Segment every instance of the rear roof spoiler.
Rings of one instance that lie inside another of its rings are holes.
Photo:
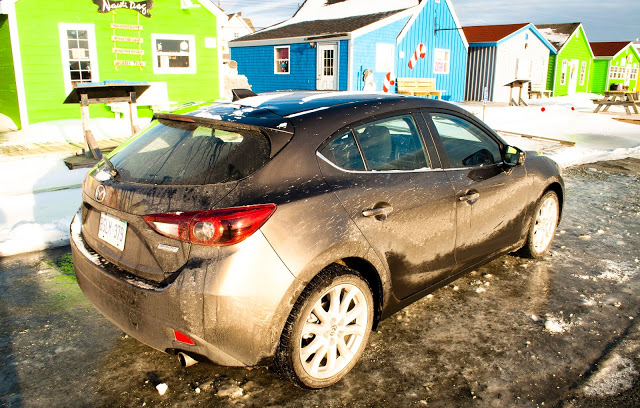
[[[258,95],[250,89],[239,88],[236,88],[231,90],[233,96],[232,101],[233,102],[249,97],[256,96]]]
[[[271,158],[289,142],[293,136],[293,132],[277,129],[249,124],[221,120],[194,116],[182,115],[163,113],[154,113],[152,120],[164,119],[166,120],[186,122],[197,124],[204,124],[225,130],[233,131],[236,130],[243,130],[256,131],[265,134],[269,137],[271,145],[271,151],[270,156]]]

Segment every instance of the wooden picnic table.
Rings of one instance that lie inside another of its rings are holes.
[[[630,115],[631,113],[630,107],[636,114],[640,113],[637,106],[640,99],[637,91],[604,91],[604,99],[593,100],[594,104],[598,105],[594,111],[594,113],[598,113],[602,108],[602,112],[607,112],[611,106],[623,106],[627,114]]]

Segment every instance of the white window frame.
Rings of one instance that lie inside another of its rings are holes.
[[[633,81],[638,79],[638,68],[631,68],[630,73],[629,80]]]
[[[434,61],[433,74],[443,74],[448,75],[450,72],[450,61],[451,53],[449,49],[440,49],[436,48],[434,51]],[[443,71],[439,71],[437,68],[440,61],[441,63],[444,58],[443,65]]]
[[[274,74],[279,75],[289,75],[291,71],[291,54],[290,47],[289,45],[283,46],[274,46],[273,50],[274,54],[274,67],[273,65]],[[284,49],[285,47],[288,51],[288,59],[285,61],[289,61],[287,66],[288,68],[287,72],[282,72],[278,71],[278,62],[279,60],[277,50],[280,49]]]
[[[561,70],[560,85],[566,85],[567,73],[568,61],[566,60],[562,60]]]
[[[579,84],[581,86],[583,86],[585,83],[586,73],[586,69],[587,65],[586,61],[581,61],[580,71]]]
[[[95,28],[94,24],[59,23],[59,36],[61,52],[64,81],[65,90],[65,94],[69,94],[73,88],[71,78],[69,52],[67,32],[68,30],[87,31],[87,37],[89,44],[89,61],[91,69],[91,82],[100,82],[99,74],[96,43],[95,38]]]
[[[151,43],[153,66],[153,74],[197,74],[196,59],[196,44],[194,35],[171,34],[151,33]],[[184,53],[158,53],[156,43],[157,40],[183,40],[189,42],[189,50],[188,54]],[[182,56],[187,55],[189,56],[189,67],[160,67],[158,63],[158,57],[162,55],[178,55]]]

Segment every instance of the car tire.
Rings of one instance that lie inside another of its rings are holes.
[[[331,386],[340,380],[350,371],[360,358],[366,345],[372,326],[374,314],[372,291],[367,283],[358,272],[343,266],[334,264],[327,268],[309,283],[295,304],[286,323],[275,358],[275,364],[280,373],[295,384],[304,388],[317,389]]]
[[[547,191],[537,203],[530,224],[526,242],[521,251],[522,255],[531,258],[540,258],[547,254],[552,242],[559,220],[560,208],[557,194],[553,191]]]

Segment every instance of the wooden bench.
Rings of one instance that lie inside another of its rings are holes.
[[[434,95],[438,99],[442,99],[442,93],[447,92],[443,90],[436,90],[435,78],[397,78],[398,93],[401,94],[416,96],[429,96]]]
[[[536,96],[537,100],[543,97],[551,97],[553,92],[553,91],[540,88],[532,87],[529,92],[529,99],[533,99],[533,96]]]

